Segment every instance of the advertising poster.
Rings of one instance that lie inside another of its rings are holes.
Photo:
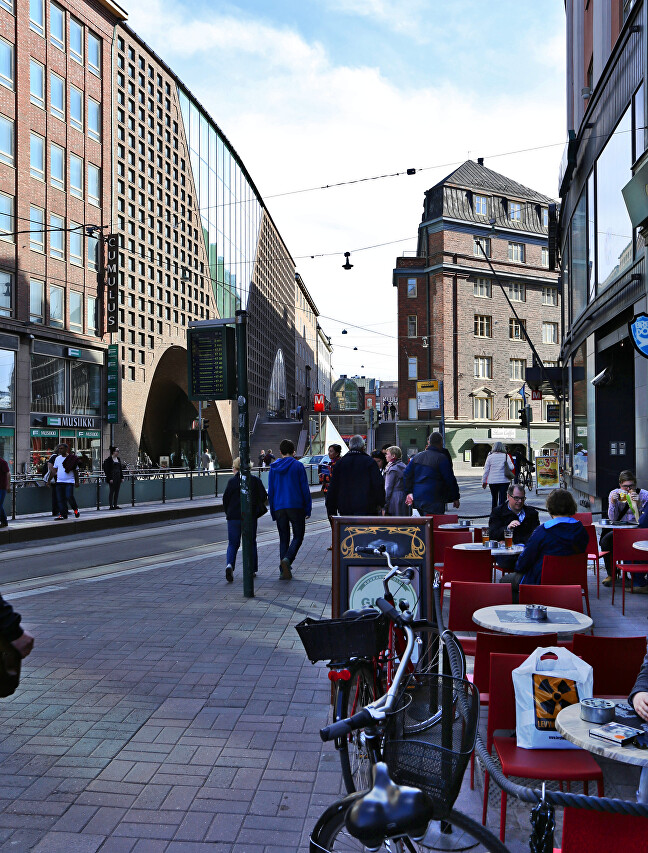
[[[557,488],[559,484],[558,457],[553,455],[540,455],[535,458],[537,486],[538,489],[545,488]]]

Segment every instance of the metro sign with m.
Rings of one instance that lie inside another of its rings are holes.
[[[314,412],[325,412],[325,394],[314,394]]]

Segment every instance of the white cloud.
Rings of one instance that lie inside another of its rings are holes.
[[[392,31],[406,35],[421,44],[429,42],[433,34],[430,17],[430,4],[424,0],[410,0],[405,4],[400,0],[325,0],[326,4],[331,11],[360,17],[369,18],[377,23],[388,26]]]
[[[360,325],[393,322],[378,329],[396,335],[395,294],[391,282],[396,256],[415,247],[425,191],[454,168],[445,164],[505,152],[561,141],[563,134],[562,88],[532,100],[511,96],[504,91],[478,98],[459,85],[399,87],[376,68],[357,66],[352,60],[336,65],[321,43],[308,41],[296,31],[230,11],[225,17],[213,11],[203,20],[192,18],[166,0],[141,0],[131,15],[130,25],[163,57],[207,109],[235,147],[264,197],[277,193],[416,168],[440,165],[410,177],[387,178],[324,191],[267,199],[268,207],[293,257],[337,251],[335,257],[299,260],[297,265],[322,314]],[[374,374],[383,378],[396,378],[396,342],[351,330],[342,338],[341,327],[324,318],[321,324],[339,346],[358,346],[360,351],[338,349],[333,360],[339,372]],[[486,165],[548,195],[555,195],[561,147],[486,161]],[[397,4],[379,0],[334,0],[378,14],[393,12]],[[353,271],[342,271],[343,252],[410,236],[410,242],[352,254]]]

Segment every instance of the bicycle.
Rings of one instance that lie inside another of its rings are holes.
[[[395,668],[406,650],[406,636],[402,630],[373,607],[368,607],[361,610],[348,610],[338,620],[313,620],[308,618],[296,626],[309,658],[313,663],[319,660],[328,660],[329,678],[333,685],[333,721],[343,720],[385,694],[394,681]],[[365,789],[370,781],[368,755],[362,733],[350,733],[345,737],[335,738],[335,746],[339,755],[345,788],[349,794]],[[388,571],[383,579],[384,599],[393,606],[396,599],[388,586],[396,577],[401,583],[401,588],[414,578],[414,570],[408,567],[400,568],[394,566],[384,545],[377,548],[356,547],[356,553],[384,557],[387,563]],[[416,668],[408,659],[407,670],[409,674],[433,670],[437,662],[438,651],[435,644],[425,643],[419,639],[417,664]],[[420,620],[414,624],[417,631],[434,630],[434,625],[424,620]],[[407,602],[400,600],[401,613],[407,608]]]
[[[533,474],[536,468],[530,463],[522,464],[521,466],[519,477],[519,484],[529,490],[533,490]]]

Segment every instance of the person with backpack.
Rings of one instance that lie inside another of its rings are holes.
[[[240,495],[240,457],[236,457],[231,464],[235,475],[229,479],[223,494],[223,506],[227,520],[228,540],[225,575],[228,583],[232,583],[236,559],[241,540],[242,521]],[[254,573],[258,572],[258,559],[256,538],[257,530],[257,521],[267,510],[268,495],[260,477],[249,474],[249,489],[250,509],[252,520],[253,549],[252,550]]]
[[[56,473],[56,490],[59,512],[55,520],[66,520],[69,514],[68,502],[74,513],[75,518],[79,518],[80,514],[74,494],[74,488],[78,480],[78,457],[70,452],[69,446],[64,443],[59,446],[59,454],[52,465]]]

